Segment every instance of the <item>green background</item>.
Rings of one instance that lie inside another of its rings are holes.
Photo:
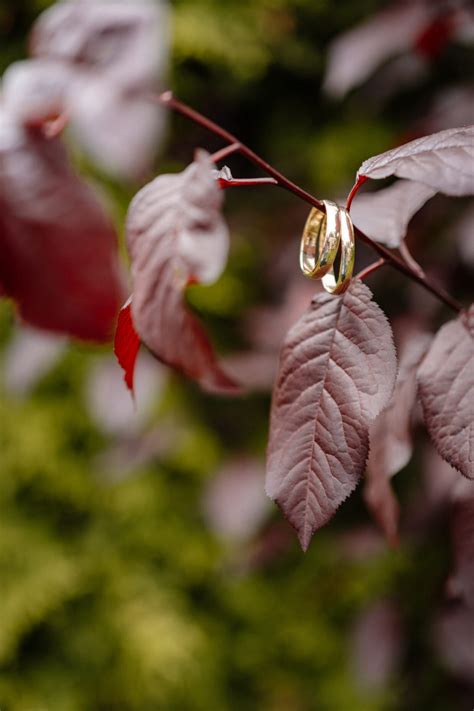
[[[432,645],[432,619],[441,602],[450,556],[446,521],[441,520],[428,536],[403,536],[399,551],[381,546],[361,559],[347,554],[341,542],[354,540],[370,523],[359,489],[341,508],[333,521],[316,535],[307,554],[301,553],[294,536],[275,508],[259,534],[242,543],[224,543],[208,527],[202,513],[201,492],[218,467],[239,453],[264,458],[270,395],[249,395],[240,400],[216,400],[177,378],[171,378],[155,410],[152,427],[178,419],[183,431],[178,445],[115,482],[103,482],[96,458],[111,442],[95,426],[84,404],[84,380],[95,358],[111,349],[72,345],[59,363],[23,401],[0,392],[0,711],[234,711],[365,711],[470,708],[467,691],[444,670]],[[465,81],[464,49],[448,48],[434,64],[421,84],[381,105],[371,105],[363,92],[354,91],[344,102],[331,102],[319,92],[329,40],[383,6],[374,0],[338,3],[311,0],[179,0],[173,4],[175,35],[170,84],[176,94],[226,126],[320,198],[346,193],[362,160],[389,147],[422,114],[430,96],[452,82]],[[189,298],[208,324],[221,351],[242,347],[240,319],[252,305],[278,300],[278,290],[261,277],[275,252],[298,237],[308,209],[292,196],[266,189],[228,194],[226,210],[234,239],[229,269],[214,287],[194,289]],[[353,673],[350,655],[351,631],[360,614],[376,601],[389,599],[398,603],[404,632],[399,670],[381,689],[364,688]],[[27,31],[47,1],[0,4],[0,69],[26,54]],[[180,169],[190,161],[196,145],[212,150],[221,145],[213,137],[180,118],[174,118],[156,172]],[[392,317],[402,311],[409,298],[402,278],[387,271],[374,286],[378,298]],[[419,479],[418,455],[394,483],[403,503],[411,500]],[[104,180],[120,223],[135,189]],[[4,302],[0,310],[0,344],[5,347],[13,331],[13,308]],[[455,259],[436,235],[422,241],[429,261],[447,252],[447,259]],[[235,175],[256,175],[255,169],[237,158],[231,162]]]

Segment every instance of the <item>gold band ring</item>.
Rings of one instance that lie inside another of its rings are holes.
[[[322,278],[322,283],[325,290],[333,294],[341,294],[347,289],[353,272],[355,257],[355,248],[354,231],[351,219],[347,210],[330,201],[324,201],[326,214],[316,208],[312,209],[306,223],[301,241],[300,258],[300,266],[305,275],[312,278]],[[339,273],[336,280],[334,273],[334,264],[339,247],[341,245]]]
[[[320,278],[328,272],[336,257],[340,239],[338,235],[337,222],[338,208],[336,204],[330,201],[324,201],[326,212],[313,207],[306,222],[302,236],[300,254],[300,266],[304,275],[313,278]]]
[[[353,273],[355,258],[355,247],[354,230],[352,221],[347,210],[341,207],[338,214],[339,231],[341,248],[340,257],[339,273],[337,279],[335,278],[333,264],[327,273],[322,277],[322,283],[325,290],[333,294],[342,294],[348,287]]]

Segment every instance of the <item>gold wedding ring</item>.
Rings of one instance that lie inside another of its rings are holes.
[[[304,275],[313,278],[322,278],[322,283],[325,290],[333,294],[341,294],[347,289],[353,272],[355,256],[355,248],[354,231],[351,219],[346,209],[338,206],[333,202],[324,200],[326,212],[313,208],[308,217],[302,236],[300,254],[300,265]],[[340,259],[339,272],[337,280],[334,273],[334,263],[340,246]]]

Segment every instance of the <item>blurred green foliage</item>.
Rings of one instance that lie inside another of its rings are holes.
[[[96,350],[72,345],[62,360],[25,401],[0,394],[0,711],[347,711],[378,711],[452,708],[452,683],[437,663],[430,643],[430,623],[448,566],[443,530],[424,546],[410,541],[397,552],[384,550],[360,560],[350,560],[342,552],[341,539],[368,519],[357,492],[303,555],[277,512],[262,535],[280,532],[285,543],[261,563],[254,563],[258,540],[235,546],[223,544],[207,527],[201,511],[202,489],[220,463],[242,450],[264,456],[269,396],[252,396],[239,401],[218,401],[177,380],[171,381],[154,423],[171,414],[185,422],[185,436],[176,450],[139,468],[121,481],[108,481],[101,475],[99,454],[111,443],[97,430],[84,405],[84,379]],[[388,147],[396,131],[404,128],[404,108],[371,111],[354,96],[343,107],[324,100],[319,91],[328,40],[382,5],[374,0],[335,3],[319,0],[176,0],[174,50],[171,83],[177,94],[212,115],[318,194],[349,188],[356,168],[364,158]],[[298,233],[307,210],[287,195],[249,192],[228,197],[228,212],[235,239],[230,269],[213,288],[191,290],[190,301],[205,316],[223,349],[241,342],[237,321],[247,307],[268,295],[259,273],[275,246]],[[407,633],[400,675],[379,692],[360,689],[351,671],[347,642],[354,621],[370,602],[387,597],[400,601]],[[28,27],[47,2],[11,0],[0,5],[0,68],[25,54]],[[213,147],[216,140],[177,118],[171,132],[168,151],[156,170],[187,163],[196,144]],[[1,342],[5,345],[12,329],[13,311],[5,302],[0,311]],[[124,215],[128,190],[108,184],[118,215]],[[402,493],[413,489],[414,466],[396,481]],[[251,175],[254,169],[236,159],[237,167]]]

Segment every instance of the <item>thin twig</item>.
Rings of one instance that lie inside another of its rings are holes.
[[[172,92],[168,91],[158,96],[151,94],[147,95],[150,100],[160,103],[170,108],[218,136],[230,144],[239,144],[238,152],[259,167],[274,179],[282,187],[293,193],[309,204],[323,211],[326,210],[323,203],[282,174],[247,146],[239,141],[237,137],[208,118],[185,104],[174,97]],[[456,312],[462,311],[462,305],[441,287],[428,279],[424,274],[420,275],[401,259],[382,245],[375,242],[357,228],[355,228],[355,236],[371,247],[393,267],[420,285]]]
[[[222,160],[228,156],[240,150],[241,146],[240,142],[235,142],[221,149],[210,156],[212,162],[216,163]]]
[[[312,205],[320,209],[324,210],[324,204],[287,178],[247,146],[241,143],[238,138],[211,120],[180,101],[173,96],[172,92],[166,92],[158,96],[150,97],[172,109],[213,133],[229,143],[239,143],[240,147],[239,152],[253,163],[260,167],[269,175],[275,178],[278,184],[297,195],[302,199]]]
[[[235,178],[229,179],[223,178],[218,180],[222,188],[232,187],[244,187],[248,186],[271,185],[278,185],[278,182],[274,178],[268,177],[263,177],[261,178],[243,178],[239,179]]]
[[[384,258],[380,258],[380,259],[373,263],[369,265],[365,268],[355,275],[355,278],[362,280],[374,272],[387,263]]]

